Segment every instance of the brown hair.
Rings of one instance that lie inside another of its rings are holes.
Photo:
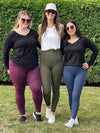
[[[42,18],[42,23],[39,36],[39,41],[41,45],[41,38],[44,32],[46,32],[47,24],[47,19],[44,11]],[[54,23],[59,36],[60,39],[60,37],[59,24],[59,20],[57,12],[56,11],[56,15],[54,19]]]
[[[26,15],[30,17],[31,20],[31,18],[28,11],[20,11],[18,14],[18,16],[15,22],[15,24],[13,28],[13,29],[17,29],[19,27],[18,20],[21,16],[22,15]],[[32,19],[28,27],[29,28],[33,27],[32,26]]]

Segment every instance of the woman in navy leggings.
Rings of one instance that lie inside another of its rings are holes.
[[[97,56],[98,52],[98,48],[87,38],[82,36],[80,30],[78,26],[74,20],[70,20],[65,23],[64,32],[64,38],[62,39],[62,43],[63,51],[65,56],[64,61],[64,67],[63,74],[64,80],[66,84],[68,90],[69,98],[69,104],[71,112],[71,116],[69,121],[64,125],[68,127],[74,127],[72,126],[78,124],[78,120],[77,115],[79,107],[80,99],[81,92],[84,85],[85,79],[86,81],[87,70],[94,62]],[[87,48],[91,49],[93,53],[89,61],[87,63],[85,60],[85,52]]]
[[[38,121],[41,121],[41,111],[42,97],[41,84],[40,73],[38,65],[38,60],[37,47],[36,49],[38,42],[38,35],[35,30],[31,29],[32,23],[31,19],[28,12],[26,11],[20,11],[18,15],[16,23],[13,29],[7,36],[5,40],[4,48],[3,51],[5,67],[6,67],[9,74],[15,87],[15,97],[17,106],[20,114],[20,118],[19,121],[24,122],[25,122],[26,118],[25,111],[25,99],[24,95],[26,83],[28,83],[29,86],[32,92],[32,96],[35,106],[35,111],[33,114],[34,118]],[[11,48],[13,49],[13,53],[11,57],[11,60],[9,60],[9,52]]]

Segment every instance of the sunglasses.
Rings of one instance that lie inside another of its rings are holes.
[[[21,18],[22,23],[25,23],[25,21],[29,24],[31,20],[29,19],[27,19]]]
[[[72,24],[70,27],[66,27],[66,30],[70,30],[69,29],[73,30],[74,28],[74,26]]]
[[[53,10],[48,10],[46,11],[49,15],[50,13],[54,14],[57,12]]]

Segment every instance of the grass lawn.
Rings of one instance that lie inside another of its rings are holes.
[[[81,98],[79,112],[78,110],[79,125],[72,128],[68,128],[64,126],[67,121],[68,121],[70,117],[70,113],[68,101],[68,97],[67,90],[65,86],[61,86],[60,89],[60,97],[58,105],[56,111],[56,122],[53,124],[48,124],[47,120],[45,117],[45,104],[43,99],[42,108],[42,116],[43,122],[39,123],[35,122],[34,118],[33,118],[32,114],[34,110],[34,105],[32,99],[32,95],[30,90],[28,86],[27,85],[25,93],[26,103],[26,113],[27,119],[25,123],[20,123],[19,120],[19,114],[15,101],[15,93],[14,86],[0,86],[0,133],[100,133],[100,87],[84,87],[82,93]]]

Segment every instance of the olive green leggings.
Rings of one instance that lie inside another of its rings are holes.
[[[55,112],[57,104],[58,104],[59,98],[59,93],[60,83],[62,78],[63,70],[63,60],[62,55],[60,50],[49,50],[47,51],[42,51],[40,57],[40,68],[41,78],[43,89],[43,94],[46,105],[47,106],[51,105],[51,111],[54,112]],[[52,102],[51,99],[51,85],[52,87],[52,93],[53,91],[52,96]]]

